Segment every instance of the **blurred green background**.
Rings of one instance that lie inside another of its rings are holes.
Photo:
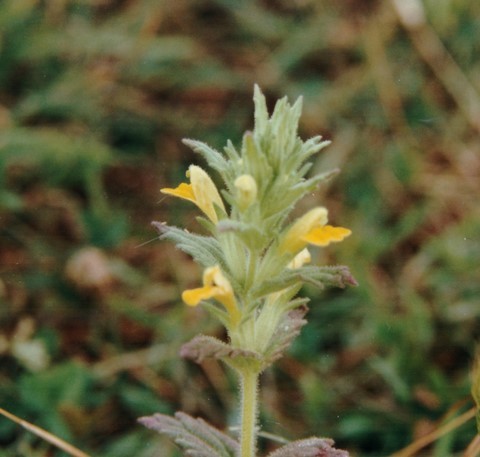
[[[316,253],[318,263],[349,264],[361,286],[343,291],[303,290],[311,299],[309,322],[287,356],[263,376],[261,430],[292,439],[313,435],[329,436],[355,456],[387,456],[438,427],[445,419],[471,407],[469,370],[480,331],[480,205],[480,2],[464,0],[345,0],[334,2],[318,0],[42,0],[1,0],[0,13],[0,405],[99,457],[179,456],[173,444],[136,424],[139,416],[182,409],[222,427],[236,425],[235,378],[214,361],[199,366],[178,359],[178,347],[199,332],[223,336],[202,309],[187,309],[179,299],[182,289],[199,283],[201,271],[170,244],[158,242],[149,221],[158,220],[200,231],[193,205],[160,196],[159,188],[179,183],[189,163],[201,161],[180,142],[183,137],[197,138],[220,150],[229,138],[238,145],[244,132],[253,126],[253,84],[259,83],[272,107],[278,97],[305,98],[300,134],[305,139],[318,133],[334,142],[316,158],[315,172],[340,167],[343,173],[300,205],[299,211],[322,203],[329,208],[332,222],[354,230],[349,240]],[[0,417],[0,455],[43,457],[65,455]],[[434,443],[421,454],[437,457],[459,455],[476,433],[473,420]],[[263,440],[262,449],[272,449],[272,442]]]

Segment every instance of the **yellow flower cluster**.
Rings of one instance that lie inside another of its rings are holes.
[[[324,247],[333,242],[339,242],[352,233],[349,229],[327,225],[328,213],[324,207],[318,207],[309,211],[294,222],[281,237],[278,247],[279,254],[289,254],[294,257],[286,267],[293,269],[298,268],[311,261],[310,252],[305,248],[309,244],[316,246]],[[213,223],[218,224],[218,209],[225,213],[225,206],[213,181],[203,169],[191,164],[187,173],[191,183],[182,183],[176,188],[161,188],[162,193],[178,197],[193,202]],[[205,269],[203,276],[203,287],[185,290],[182,295],[183,301],[190,306],[197,306],[201,301],[213,298],[223,305],[229,314],[232,326],[236,326],[240,322],[241,314],[231,284],[222,272],[218,264]],[[242,175],[235,180],[235,185],[239,193],[240,207],[246,208],[252,204],[257,194],[257,187],[252,177],[248,175]]]

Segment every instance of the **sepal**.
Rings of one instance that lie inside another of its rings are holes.
[[[185,456],[194,457],[234,457],[238,454],[239,445],[237,441],[210,425],[201,418],[194,418],[182,412],[177,412],[174,417],[161,414],[156,414],[139,418],[138,421],[146,427],[159,433],[167,435],[175,441],[185,452]]]
[[[295,441],[284,446],[269,454],[268,457],[349,457],[349,453],[346,451],[337,449],[333,447],[334,441],[330,439],[311,437],[311,438]]]

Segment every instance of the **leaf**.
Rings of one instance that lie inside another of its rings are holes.
[[[336,449],[332,447],[334,443],[333,440],[329,439],[314,437],[309,438],[292,442],[269,454],[268,457],[347,457],[350,455],[347,451]]]
[[[185,455],[192,457],[233,457],[238,453],[239,445],[237,441],[210,425],[202,419],[198,418],[196,419],[182,412],[177,412],[174,417],[161,414],[156,414],[139,418],[138,421],[148,428],[170,437],[181,447],[185,450]]]
[[[297,269],[303,280],[317,286],[322,289],[326,287],[335,287],[344,288],[347,286],[357,286],[358,284],[347,266],[339,265],[337,266],[326,266],[324,267],[308,266]]]
[[[236,348],[216,338],[210,336],[200,335],[195,337],[189,342],[183,345],[179,354],[183,357],[191,359],[200,364],[205,358],[211,358],[220,359],[231,362],[235,362],[235,359],[240,359],[252,361],[256,363],[260,362],[260,357],[257,353],[250,351]]]
[[[310,283],[322,290],[327,287],[337,287],[344,288],[349,285],[356,286],[357,282],[351,273],[348,267],[344,266],[326,266],[322,267],[314,266],[304,266],[304,267],[293,269],[287,269],[275,278],[264,282],[254,291],[254,296],[258,298],[271,293],[277,292],[286,288],[294,285],[301,281]]]
[[[272,337],[270,346],[267,348],[266,355],[269,364],[270,364],[282,357],[287,348],[289,347],[292,342],[300,333],[301,328],[308,322],[304,318],[309,308],[304,305],[287,313],[280,324]]]
[[[203,236],[191,233],[176,227],[168,226],[163,223],[154,221],[150,224],[160,233],[160,239],[168,239],[174,242],[179,249],[190,255],[199,263],[205,267],[220,264],[222,268],[226,269],[224,257],[218,242],[215,238]]]
[[[225,159],[221,153],[204,143],[200,141],[189,139],[185,139],[181,142],[188,146],[196,152],[201,154],[205,159],[207,161],[208,165],[222,174],[228,169],[228,163]]]

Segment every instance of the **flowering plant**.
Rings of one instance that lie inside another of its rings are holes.
[[[208,357],[220,359],[237,372],[241,382],[241,423],[238,441],[212,427],[202,420],[193,418],[183,413],[177,413],[174,418],[159,414],[139,419],[144,425],[172,437],[185,451],[185,455],[200,457],[255,457],[256,449],[259,374],[281,356],[306,323],[307,298],[296,297],[304,283],[311,283],[319,287],[356,285],[347,267],[308,265],[311,261],[308,245],[324,247],[350,236],[350,229],[328,225],[328,211],[323,207],[315,207],[293,221],[289,219],[297,202],[337,171],[330,172],[306,178],[311,165],[307,160],[329,143],[316,136],[304,142],[298,136],[297,130],[302,104],[301,98],[291,106],[285,98],[277,102],[273,114],[269,117],[264,96],[256,85],[254,93],[255,115],[254,131],[245,133],[240,152],[229,141],[222,154],[199,141],[185,140],[186,144],[202,155],[210,167],[220,174],[225,188],[219,191],[208,173],[199,166],[191,165],[187,173],[188,183],[181,183],[177,188],[163,188],[162,193],[193,202],[204,213],[197,219],[209,235],[200,235],[161,223],[153,222],[163,239],[171,240],[204,268],[202,286],[182,292],[182,299],[189,306],[202,305],[225,326],[228,336],[228,343],[209,336],[200,335],[182,347],[181,355],[199,362]],[[335,449],[331,440],[315,437],[290,443],[273,452],[269,457],[318,456],[347,456],[346,452]]]

